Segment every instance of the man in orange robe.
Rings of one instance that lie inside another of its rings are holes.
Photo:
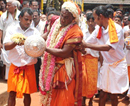
[[[40,84],[40,90],[42,94],[42,105],[45,106],[73,106],[75,105],[80,106],[82,102],[82,69],[81,56],[80,52],[75,49],[76,45],[77,45],[82,41],[82,37],[83,35],[81,30],[77,24],[79,20],[79,14],[78,7],[72,2],[65,2],[62,6],[61,14],[59,19],[56,20],[52,27],[49,35],[48,35],[46,51],[43,56],[44,58],[42,66],[40,73],[40,81],[39,86]],[[52,75],[51,79],[53,79],[52,82],[49,82],[49,77],[48,76]],[[53,72],[50,71],[53,70]],[[53,74],[50,73],[55,73]]]
[[[35,92],[37,91],[35,74],[35,70],[34,65],[37,61],[37,59],[29,56],[25,53],[24,48],[24,47],[23,43],[21,43],[13,41],[10,39],[12,35],[17,34],[19,35],[19,33],[22,34],[27,37],[36,34],[40,36],[40,33],[35,28],[30,26],[31,22],[33,18],[33,13],[31,9],[30,8],[26,8],[22,10],[19,16],[19,18],[20,22],[14,25],[14,24],[9,27],[6,34],[4,41],[4,44],[5,50],[9,50],[9,54],[8,56],[11,63],[10,70],[9,69],[8,87],[9,97],[8,102],[8,106],[15,106],[15,100],[16,96],[20,98],[24,95],[24,106],[30,106],[31,102],[31,99],[30,94]]]

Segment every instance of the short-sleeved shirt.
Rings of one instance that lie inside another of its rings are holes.
[[[93,50],[88,48],[84,49],[88,52],[86,53],[89,54],[93,56],[94,57],[99,57],[99,51]],[[86,41],[91,35],[88,29],[84,29],[86,30],[83,30],[83,40]]]
[[[118,61],[124,58],[125,56],[123,49],[124,45],[124,40],[123,31],[120,25],[119,25],[115,23],[116,30],[118,38],[119,41],[115,43],[110,43],[109,34],[109,30],[108,32],[109,27],[108,25],[107,29],[104,29],[102,26],[102,35],[100,39],[97,38],[98,30],[99,32],[99,27],[96,27],[96,28],[92,34],[87,40],[86,42],[88,43],[95,44],[97,43],[99,45],[106,45],[104,44],[111,46],[112,48],[108,51],[101,51],[101,53],[105,62],[108,63],[113,63]]]
[[[29,56],[25,53],[24,49],[24,45],[20,46],[18,46],[18,45],[13,48],[14,49],[9,50],[8,58],[10,62],[16,66],[22,66],[35,64],[37,61],[37,59]],[[40,35],[39,31],[35,28],[30,26],[27,30],[24,31],[24,29],[23,31],[19,23],[18,23],[14,25],[13,24],[9,27],[6,33],[5,38],[3,43],[5,44],[6,43],[12,42],[10,38],[11,38],[11,36],[15,34],[20,33],[27,37],[29,36],[33,36],[33,35],[37,36],[41,36]]]
[[[18,23],[19,21],[18,17],[20,13],[20,11],[18,10],[16,10],[16,14],[14,19],[11,14],[12,13],[10,13],[7,11],[2,14],[0,20],[0,30],[4,31],[3,32],[3,36],[2,39],[4,39],[7,27],[8,27],[13,23]]]

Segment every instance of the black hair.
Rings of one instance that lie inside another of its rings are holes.
[[[0,0],[1,1],[3,1],[6,5],[6,0]]]
[[[29,15],[33,15],[33,13],[32,9],[28,8],[24,8],[23,10],[22,8],[20,15],[19,13],[19,18],[20,16],[23,17],[24,15],[26,11]]]
[[[123,16],[123,17],[128,16],[129,16],[129,13],[125,13]]]
[[[119,15],[117,15],[113,18],[119,18],[122,22],[122,17]]]
[[[88,20],[92,19],[94,22],[94,18],[92,13],[88,13],[87,17],[86,15],[87,20]]]
[[[109,4],[108,4],[105,6],[108,10],[109,8],[114,10],[114,9],[113,5]]]
[[[23,1],[22,6],[22,8],[24,4],[25,5],[30,2],[28,1]]]
[[[38,10],[33,10],[33,14],[35,12],[39,13],[38,14],[39,17],[41,12]]]
[[[81,5],[79,3],[78,6],[80,9],[81,11]]]
[[[51,11],[55,11],[57,10],[53,7],[48,7],[47,9],[46,7],[46,12],[45,13],[47,14]]]
[[[121,11],[123,15],[123,10],[122,10],[118,8],[116,11],[117,13],[117,11]]]
[[[47,17],[52,14],[60,16],[60,12],[56,11],[50,11],[49,13],[48,11]]]
[[[110,8],[107,9],[107,10],[109,17],[109,18],[113,18],[114,10]]]
[[[91,9],[87,9],[85,12],[85,13],[89,11],[93,11]]]
[[[38,6],[39,4],[40,3],[36,0],[30,0],[29,5],[32,5],[32,2],[37,2]]]
[[[106,7],[104,6],[99,6],[97,7],[96,7],[92,10],[95,11],[95,12],[99,17],[101,13],[105,18],[109,18],[109,15]]]
[[[87,14],[84,12],[80,12],[85,15]]]
[[[128,21],[130,21],[130,15],[128,18]]]

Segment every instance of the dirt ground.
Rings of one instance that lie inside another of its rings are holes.
[[[40,95],[38,91],[37,93],[35,93],[31,95],[32,99],[31,106],[41,106],[40,103]],[[130,106],[129,103],[130,100],[124,100],[126,99],[122,96],[119,96],[118,98],[119,102],[118,106]],[[24,106],[23,103],[23,99],[17,99],[16,106]],[[98,106],[99,98],[94,98],[93,102],[93,106]],[[111,106],[111,102],[109,99],[106,104],[106,106]],[[88,102],[88,98],[86,101],[86,105]],[[86,106],[88,106],[87,104]]]

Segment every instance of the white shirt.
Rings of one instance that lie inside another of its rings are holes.
[[[130,50],[128,50],[125,46],[124,50],[126,58],[127,64],[129,67],[130,65]],[[129,26],[129,25],[125,26],[123,29],[123,33],[127,32],[129,29],[130,31]]]
[[[10,62],[16,66],[20,67],[19,66],[31,65],[36,63],[37,62],[37,58],[34,58],[27,55],[24,50],[24,45],[20,46],[18,46],[18,45],[13,48],[14,49],[9,50],[9,53],[8,58]],[[35,28],[30,26],[26,31],[22,30],[22,29],[19,24],[18,22],[15,26],[13,25],[10,26],[7,31],[6,34],[5,38],[3,43],[6,44],[4,43],[12,42],[10,38],[13,34],[20,33],[26,36],[26,37],[34,35],[36,36],[40,36],[40,35],[39,31]]]
[[[41,19],[36,27],[36,28],[42,35],[44,33],[44,29],[45,27],[46,21],[41,21]]]
[[[85,54],[89,54],[93,56],[94,57],[99,57],[99,51],[94,50],[87,48],[85,49],[87,53]],[[85,41],[90,37],[88,36],[92,36],[91,35],[88,29],[84,29],[86,30],[83,30],[83,40]]]
[[[125,26],[123,29],[123,33],[124,33],[129,30],[129,25]]]
[[[117,33],[118,39],[119,41],[117,43],[113,43],[111,44],[109,39],[108,28],[109,27],[108,25],[107,29],[104,29],[102,26],[102,36],[99,40],[97,37],[98,31],[99,31],[99,27],[96,27],[96,28],[93,32],[91,36],[88,38],[86,42],[89,43],[95,44],[97,43],[99,45],[105,45],[103,44],[110,45],[112,48],[108,51],[101,51],[101,53],[105,62],[108,63],[113,63],[118,61],[124,58],[125,56],[123,49],[124,45],[124,40],[123,31],[120,25],[119,25],[115,23],[115,25]]]
[[[2,14],[0,20],[0,28],[3,32],[3,36],[2,39],[4,40],[5,35],[7,27],[9,27],[12,23],[16,23],[19,22],[18,17],[20,13],[20,12],[18,9],[16,12],[15,18],[13,19],[12,15],[9,13],[7,11]]]
[[[41,19],[36,27],[35,26],[34,20],[33,22],[32,20],[31,26],[36,28],[40,33],[42,35],[44,33],[44,29],[45,27],[46,21],[41,21]]]

